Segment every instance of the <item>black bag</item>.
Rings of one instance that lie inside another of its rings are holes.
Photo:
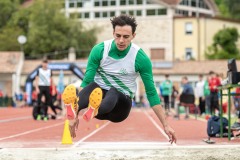
[[[214,115],[213,117],[212,115],[212,117],[208,119],[207,126],[207,133],[209,137],[218,137],[218,136],[220,133],[220,117]],[[223,131],[223,133],[228,133],[227,127],[228,125],[228,120],[224,117],[222,117]]]

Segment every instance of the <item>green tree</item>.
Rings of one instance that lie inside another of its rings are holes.
[[[27,38],[27,42],[24,46],[25,57],[30,57],[41,58],[45,55],[55,55],[55,57],[62,58],[67,56],[68,49],[71,47],[75,48],[77,52],[77,57],[83,57],[87,55],[83,51],[87,50],[89,54],[92,46],[96,43],[95,28],[91,29],[87,29],[82,26],[80,21],[75,19],[67,19],[62,11],[62,0],[35,0],[30,7],[26,8],[21,7],[18,11],[13,13],[10,20],[7,23],[4,28],[5,31],[0,32],[0,41],[3,37],[5,40],[0,42],[0,50],[6,50],[6,48],[11,48],[11,50],[19,50],[19,45],[17,41],[16,35],[24,34]],[[61,53],[56,55],[53,53]],[[12,40],[8,40],[9,37]]]
[[[226,17],[224,18],[229,18],[236,19],[240,20],[240,4],[239,0],[215,0],[215,2],[217,5],[219,9],[221,16]]]
[[[209,45],[207,52],[206,50],[206,57],[209,59],[225,59],[234,58],[238,59],[240,58],[239,51],[236,45],[237,40],[238,42],[239,35],[238,30],[235,28],[226,28],[221,30],[215,34],[213,39],[213,43],[210,47]]]
[[[5,26],[12,16],[12,15],[17,9],[19,4],[18,0],[1,0],[0,3],[0,29]]]

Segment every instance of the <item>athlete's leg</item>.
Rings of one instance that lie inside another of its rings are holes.
[[[118,91],[114,88],[111,88],[106,94],[104,98],[100,107],[98,115],[95,117],[98,119],[105,120],[109,120],[113,122],[120,122],[126,119],[128,116],[130,112],[132,104],[132,100],[129,97]]]

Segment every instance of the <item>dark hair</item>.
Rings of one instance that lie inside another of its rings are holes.
[[[209,74],[212,75],[210,74],[215,74],[215,72],[214,71],[210,71]]]
[[[188,80],[188,77],[186,76],[181,77],[186,80]]]
[[[115,29],[115,27],[118,26],[123,26],[127,25],[131,26],[132,30],[132,33],[135,33],[137,25],[135,18],[131,16],[127,15],[119,15],[121,16],[113,17],[114,18],[109,20],[111,21],[113,28],[114,31]]]
[[[167,74],[164,76],[167,78],[169,78],[169,75]]]
[[[41,62],[46,63],[48,63],[48,61],[49,60],[45,59]]]

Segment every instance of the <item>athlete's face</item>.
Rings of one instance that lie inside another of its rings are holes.
[[[117,48],[121,51],[125,50],[129,45],[134,37],[135,37],[136,33],[132,33],[132,29],[131,26],[127,25],[123,26],[116,26],[113,32],[113,34]]]
[[[48,65],[49,64],[44,62],[43,61],[42,66],[43,69],[47,69]]]

